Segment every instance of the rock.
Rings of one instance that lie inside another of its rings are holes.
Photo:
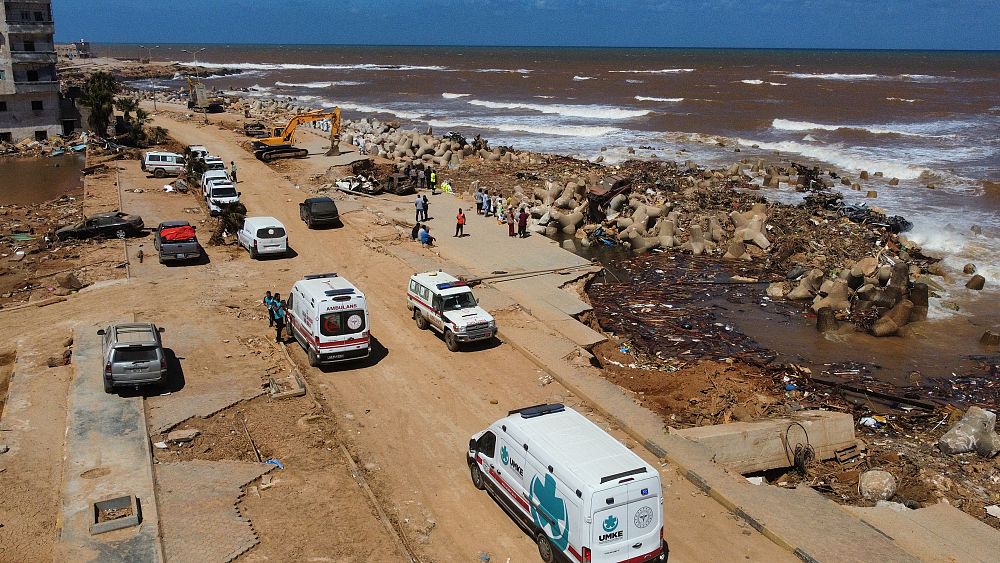
[[[857,276],[866,277],[870,277],[874,275],[878,268],[878,262],[874,256],[867,256],[856,262],[851,269],[851,274]]]
[[[888,182],[890,186],[898,186],[899,184],[899,179],[894,177]]]
[[[165,440],[169,442],[180,443],[189,442],[191,441],[200,434],[200,430],[194,429],[185,429],[181,430],[175,430],[168,433]]]
[[[51,368],[63,366],[69,363],[62,357],[57,357],[53,356],[48,358],[47,359],[47,367]]]
[[[980,343],[987,346],[995,346],[1000,345],[1000,332],[990,330],[986,330],[981,338]]]
[[[849,310],[851,305],[850,300],[850,289],[846,281],[838,279],[832,281],[830,286],[826,291],[826,295],[813,304],[813,310],[818,313],[824,308],[829,308],[833,311],[844,310]]]
[[[5,444],[0,444],[0,454],[3,454],[8,452],[10,447]]]
[[[967,263],[963,268],[963,273],[968,274],[974,274],[976,271],[976,266],[971,263]]]
[[[1000,437],[995,433],[996,417],[995,413],[973,406],[964,415],[961,419],[938,440],[938,448],[944,453],[952,455],[975,451],[984,457],[993,457],[1000,449]]]
[[[822,307],[817,312],[817,320],[816,327],[817,331],[822,332],[833,331],[839,329],[839,323],[835,316],[834,310],[830,307]]]
[[[897,486],[895,477],[889,472],[878,470],[871,470],[863,473],[860,478],[859,487],[863,498],[870,500],[888,500],[895,495]]]
[[[868,180],[869,178],[869,172],[866,170],[862,170],[860,173],[859,178],[862,180]]]
[[[877,192],[878,191],[870,190],[866,192],[866,197],[869,198],[877,198],[878,195]]]
[[[74,342],[74,338],[71,336],[65,339],[62,343],[62,345],[64,348],[72,346]]]
[[[878,320],[871,331],[876,336],[882,337],[896,335],[900,329],[908,323],[913,306],[913,303],[907,299],[903,299]]]
[[[976,274],[966,283],[965,287],[969,289],[976,290],[982,290],[985,283],[985,279],[982,275]]]
[[[71,290],[80,290],[86,286],[82,283],[73,272],[68,272],[55,277],[59,286]]]
[[[769,284],[766,290],[766,294],[770,297],[776,299],[785,297],[790,290],[789,284],[786,282],[776,282]]]
[[[914,322],[923,321],[927,319],[929,299],[929,289],[927,284],[918,282],[910,289],[909,300],[914,304],[910,314],[909,322]]]

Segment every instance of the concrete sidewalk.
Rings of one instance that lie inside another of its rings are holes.
[[[152,471],[152,462],[142,397],[123,398],[103,391],[100,339],[93,325],[76,328],[74,335],[74,357],[75,375],[70,390],[70,399],[66,424],[66,456],[63,475],[61,529],[57,546],[57,560],[69,561],[132,562],[157,562],[163,560]],[[88,530],[94,519],[93,502],[134,494],[138,499],[142,518],[139,526],[92,536]]]

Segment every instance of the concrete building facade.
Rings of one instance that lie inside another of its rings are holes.
[[[60,105],[60,85],[56,68],[57,57],[53,40],[54,26],[50,1],[15,0],[0,2],[0,141],[15,143],[26,138],[41,140],[54,136],[71,132],[78,123],[74,120],[62,121]]]

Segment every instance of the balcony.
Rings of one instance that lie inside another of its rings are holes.
[[[11,59],[13,63],[26,63],[49,64],[55,64],[57,61],[57,56],[55,50],[51,51],[11,51]]]
[[[5,22],[9,33],[41,33],[54,34],[54,21],[40,21],[18,20]]]
[[[59,80],[23,81],[15,80],[15,89],[17,93],[34,93],[57,92],[59,91]]]

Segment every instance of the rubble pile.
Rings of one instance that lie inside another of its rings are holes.
[[[0,141],[0,156],[31,156],[56,157],[69,152],[82,152],[86,150],[88,141],[88,135],[85,131],[64,137],[58,136],[42,141],[26,138],[16,143],[9,143]]]

